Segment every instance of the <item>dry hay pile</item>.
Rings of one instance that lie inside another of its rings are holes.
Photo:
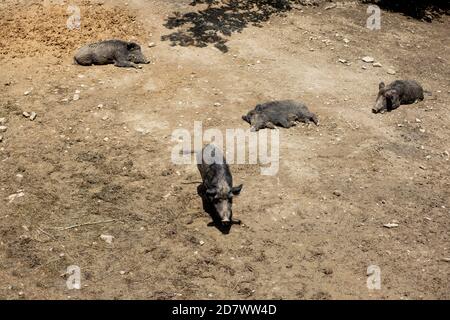
[[[54,1],[48,0],[46,1],[30,1],[26,4],[18,2],[6,5],[0,12],[0,59],[8,57],[12,58],[41,55],[46,52],[58,58],[64,55],[71,54],[75,50],[86,43],[113,38],[119,38],[125,40],[138,40],[145,41],[146,35],[141,25],[136,21],[136,17],[124,8],[110,7],[100,4],[93,4],[88,1],[70,2],[79,8],[80,16],[80,28],[71,30],[67,26],[68,21],[76,12],[69,10],[69,4],[62,0]]]

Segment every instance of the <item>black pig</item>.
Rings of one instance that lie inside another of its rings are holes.
[[[239,195],[243,185],[233,187],[232,175],[221,150],[212,144],[208,144],[203,148],[202,152],[198,154],[197,163],[202,179],[202,183],[198,189],[199,195],[202,197],[205,209],[212,217],[214,221],[221,227],[229,227],[234,223],[240,223],[240,220],[232,220],[232,203],[233,197]]]
[[[257,105],[254,110],[252,110],[246,115],[242,116],[242,119],[249,123],[252,131],[257,131],[266,128],[274,129],[277,125],[285,128],[289,128],[296,125],[296,121],[307,123],[310,121],[318,125],[318,119],[316,115],[308,110],[308,109],[304,104],[290,100],[285,100],[281,101],[275,101]]]
[[[118,67],[125,67],[142,68],[137,64],[146,64],[150,63],[143,54],[139,45],[133,42],[127,42],[120,40],[108,40],[87,45],[79,49],[75,55],[74,60],[77,64],[85,66],[98,65],[113,64]]]
[[[386,86],[383,81],[379,85],[379,91],[376,102],[372,110],[373,113],[382,113],[393,110],[397,108],[401,105],[411,104],[417,101],[422,101],[424,98],[424,90],[420,84],[413,80],[397,80]]]

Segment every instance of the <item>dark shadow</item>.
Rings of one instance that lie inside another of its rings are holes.
[[[212,220],[208,225],[210,227],[216,227],[221,233],[225,234],[229,234],[230,231],[233,224],[238,224],[242,223],[238,220],[235,220],[231,223],[227,225],[223,225],[223,224],[218,214],[215,209],[211,204],[206,198],[205,193],[203,186],[203,184],[200,184],[197,188],[197,192],[200,197],[201,197],[203,210],[207,213],[208,213]]]
[[[417,19],[421,19],[430,22],[434,19],[444,14],[450,14],[450,1],[446,0],[417,0],[413,1],[409,0],[399,0],[395,1],[389,0],[363,0],[362,3],[373,3],[377,5],[381,8],[388,11],[392,11],[399,12]]]
[[[224,53],[228,51],[227,40],[232,34],[240,32],[250,25],[259,26],[273,15],[291,10],[293,4],[306,4],[310,2],[298,0],[192,0],[191,6],[201,5],[202,9],[183,14],[176,12],[168,17],[164,26],[169,29],[175,31],[161,37],[162,41],[170,41],[171,45],[205,47],[209,45],[213,45]],[[385,10],[401,12],[412,17],[430,22],[441,15],[450,13],[450,0],[400,0],[396,1],[388,0],[361,0],[359,2],[376,4]],[[328,2],[328,0],[311,2],[315,5]]]
[[[170,29],[178,29],[170,34],[162,36],[162,41],[170,41],[172,46],[188,46],[205,47],[209,45],[213,45],[221,51],[228,52],[227,38],[234,33],[240,32],[249,25],[257,26],[261,26],[260,23],[268,20],[273,14],[287,11],[292,9],[290,0],[193,0],[191,6],[202,5],[206,7],[202,10],[189,12],[184,14],[175,11],[172,16],[168,17],[164,26]]]

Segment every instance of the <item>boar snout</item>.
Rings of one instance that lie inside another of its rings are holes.
[[[224,218],[226,219],[222,219],[221,224],[222,222],[222,226],[230,226],[231,224],[231,220],[228,218]]]
[[[386,109],[384,108],[374,108],[376,107],[372,108],[372,113],[376,114],[381,113],[381,114],[385,113]]]

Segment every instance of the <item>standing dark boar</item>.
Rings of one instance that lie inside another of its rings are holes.
[[[198,155],[197,161],[199,170],[202,178],[202,184],[198,187],[199,195],[202,197],[205,209],[212,217],[214,221],[220,226],[229,228],[234,223],[240,223],[240,220],[232,220],[232,205],[233,197],[239,195],[243,185],[233,187],[232,175],[221,150],[212,144],[208,144]]]
[[[98,65],[113,64],[118,67],[125,67],[142,68],[137,64],[146,64],[150,63],[143,54],[139,45],[133,42],[127,42],[120,40],[109,40],[87,45],[79,49],[74,58],[76,63],[85,66]]]
[[[318,119],[316,115],[308,110],[308,109],[304,104],[290,100],[285,100],[281,101],[275,101],[257,105],[254,110],[252,110],[246,115],[242,116],[242,119],[250,124],[252,131],[257,131],[266,128],[274,129],[277,125],[285,128],[289,128],[296,125],[296,121],[307,123],[310,121],[318,125]]]
[[[417,101],[422,101],[424,98],[424,90],[420,84],[413,80],[397,80],[386,86],[382,81],[379,85],[379,91],[375,105],[372,109],[372,113],[382,113],[393,110],[397,108],[401,105],[411,104]]]

